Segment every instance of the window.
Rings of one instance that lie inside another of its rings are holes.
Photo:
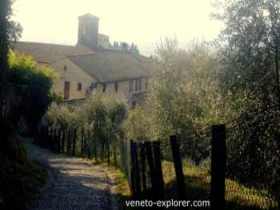
[[[138,88],[140,89],[137,89],[141,91],[142,89],[142,81],[143,80],[139,79],[139,87]]]
[[[132,101],[131,108],[135,108],[137,104],[136,101]]]
[[[136,81],[135,79],[135,91],[139,91],[143,88],[142,87],[141,79],[137,79]]]
[[[64,100],[69,99],[70,95],[70,82],[69,81],[65,81],[64,84],[64,99],[66,99]]]
[[[133,90],[133,80],[129,80],[129,92],[132,92]]]
[[[134,90],[137,91],[138,89],[138,80],[135,80],[135,85]]]
[[[148,87],[148,78],[146,78],[145,81],[145,88],[147,91]]]
[[[118,82],[115,82],[115,91],[118,92]]]
[[[82,83],[79,82],[77,86],[77,90],[80,91],[82,90]]]
[[[97,83],[92,83],[90,86],[91,91],[92,90],[97,88]]]
[[[103,84],[103,92],[106,92],[106,84]]]

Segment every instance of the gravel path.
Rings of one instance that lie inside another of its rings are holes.
[[[34,203],[34,207],[29,210],[112,210],[112,197],[110,193],[110,190],[112,186],[112,181],[107,177],[106,169],[98,165],[94,165],[88,161],[81,158],[67,157],[63,155],[57,155],[50,152],[48,150],[42,149],[33,145],[27,145],[28,153],[31,159],[38,161],[48,168],[49,177],[48,182],[42,190],[42,194],[39,200]]]

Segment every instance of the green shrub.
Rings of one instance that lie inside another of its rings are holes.
[[[19,116],[23,117],[28,125],[30,130],[35,130],[36,127],[41,118],[46,112],[48,107],[51,102],[54,95],[52,92],[52,88],[53,80],[56,76],[53,70],[45,66],[39,65],[34,61],[32,57],[27,56],[13,53],[15,52],[10,52],[9,57],[9,65],[10,69],[9,76],[9,83],[15,94],[18,98],[17,105],[17,110],[20,111]]]

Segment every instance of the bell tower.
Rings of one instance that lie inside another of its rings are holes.
[[[98,34],[99,22],[99,18],[93,15],[88,13],[79,17],[78,36],[78,41],[77,45],[82,45],[93,49],[97,48],[98,44]]]

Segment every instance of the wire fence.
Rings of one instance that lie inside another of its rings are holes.
[[[71,155],[79,155],[105,162],[112,165],[119,167],[127,177],[133,198],[147,198],[156,200],[173,198],[178,199],[203,200],[210,200],[212,209],[259,209],[274,210],[279,209],[279,205],[276,200],[269,191],[268,186],[262,184],[262,188],[248,184],[233,178],[234,172],[228,173],[229,166],[227,162],[227,149],[230,149],[230,145],[226,138],[225,125],[219,125],[207,130],[207,140],[210,146],[207,150],[209,154],[207,158],[199,164],[187,158],[184,153],[184,149],[186,142],[181,136],[180,140],[175,136],[171,136],[168,141],[164,143],[157,141],[130,141],[122,139],[118,141],[115,145],[99,142],[93,138],[89,131],[72,130],[52,127],[42,127],[37,138],[37,143],[49,147],[54,151]],[[169,178],[172,170],[174,174]],[[184,141],[184,145],[179,143]]]

